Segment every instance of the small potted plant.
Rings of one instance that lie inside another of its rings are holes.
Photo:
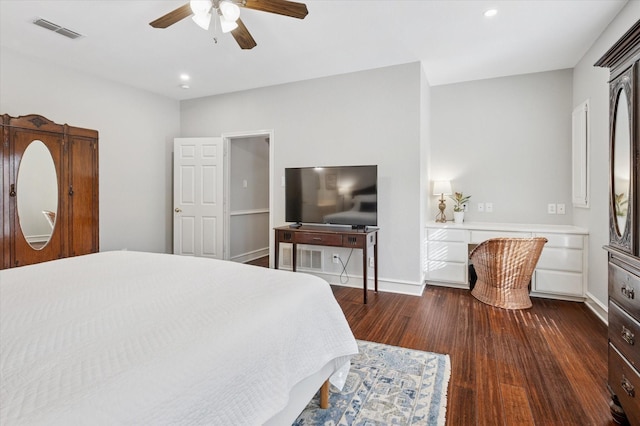
[[[454,214],[454,222],[457,224],[461,224],[464,219],[464,213],[465,203],[467,203],[471,196],[464,196],[462,192],[455,192],[454,195],[449,197],[456,203],[453,208]]]

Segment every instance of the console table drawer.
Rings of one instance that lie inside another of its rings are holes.
[[[609,263],[609,296],[613,299],[630,314],[636,318],[640,318],[640,277],[633,274],[612,263]]]
[[[640,367],[640,350],[638,347],[640,344],[640,324],[620,308],[617,304],[609,301],[609,339],[614,345],[628,360],[635,368]]]
[[[295,243],[314,245],[314,244],[326,246],[343,246],[343,239],[342,235],[336,234],[309,233],[308,233],[297,233],[295,236]]]
[[[613,345],[609,344],[608,369],[608,382],[613,391],[618,397],[628,418],[630,424],[635,425],[640,424],[640,377],[634,367],[629,364]]]

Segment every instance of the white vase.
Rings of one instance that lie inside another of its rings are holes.
[[[462,224],[464,219],[464,211],[457,212],[455,211],[453,212],[454,218],[454,223],[457,224]]]

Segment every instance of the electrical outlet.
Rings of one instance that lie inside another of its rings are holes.
[[[483,212],[485,211],[485,207],[484,203],[479,203],[478,202],[477,207],[478,212]]]
[[[556,204],[548,204],[547,210],[548,212],[548,214],[556,214]]]
[[[333,253],[332,258],[333,263],[338,264],[340,259],[339,254],[334,254]]]
[[[493,211],[493,204],[491,202],[487,202],[486,204],[485,202],[485,212],[490,213],[494,212]]]
[[[557,204],[557,210],[556,208],[557,213],[562,215],[566,214],[566,210],[565,205],[566,204],[561,203]]]

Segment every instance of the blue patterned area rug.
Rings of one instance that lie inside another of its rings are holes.
[[[332,387],[330,393],[330,408],[324,410],[319,408],[319,392],[292,425],[296,426],[323,425],[327,426],[384,425],[445,425],[447,389],[450,376],[450,360],[448,355],[420,351],[358,340],[359,354],[352,359],[351,368],[345,386],[341,392]]]

